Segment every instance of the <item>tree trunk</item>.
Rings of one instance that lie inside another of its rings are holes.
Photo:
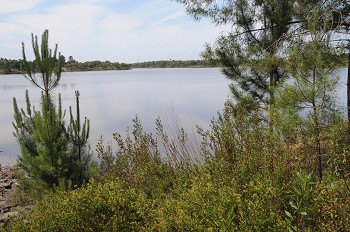
[[[273,111],[275,104],[276,100],[275,99],[275,91],[277,84],[278,72],[278,68],[276,67],[274,67],[270,73],[269,88],[269,97],[270,97],[269,101],[269,105],[270,123],[269,121],[270,127],[270,132],[273,132],[274,130],[274,124],[273,119],[274,121],[273,115]]]
[[[350,43],[349,41],[348,48],[348,65],[347,82],[347,114],[348,118],[347,133],[347,149],[349,152],[350,140]]]
[[[315,94],[316,92],[315,88],[317,87],[315,86],[316,80],[316,67],[314,67],[313,72],[313,94],[314,94],[312,98],[312,108],[313,110],[312,115],[314,127],[314,133],[316,146],[317,164],[317,168],[316,169],[318,174],[319,180],[322,180],[323,174],[322,160],[321,147],[321,132],[319,118],[319,109],[317,105],[315,100],[316,98]]]

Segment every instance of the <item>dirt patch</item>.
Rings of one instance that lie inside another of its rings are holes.
[[[16,191],[17,186],[19,185],[19,181],[15,178],[13,170],[13,168],[8,166],[2,167],[0,165],[0,228],[3,223],[7,220],[12,217],[20,214],[21,213],[29,210],[29,206],[25,206],[15,203],[14,198]]]

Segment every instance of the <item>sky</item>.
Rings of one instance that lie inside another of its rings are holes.
[[[58,50],[67,58],[72,55],[75,60],[82,62],[94,60],[131,63],[158,60],[181,60],[200,59],[200,53],[204,48],[205,43],[213,44],[219,35],[225,28],[217,26],[208,20],[195,21],[191,16],[187,14],[184,6],[172,0],[44,0],[1,0],[0,17],[0,57],[10,59],[18,59],[22,58],[21,42],[25,42],[27,58],[31,59],[31,33],[38,36],[39,40],[45,28],[49,30],[49,44],[52,49],[57,42]]]

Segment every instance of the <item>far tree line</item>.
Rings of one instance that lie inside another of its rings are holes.
[[[63,62],[62,67],[63,71],[89,71],[112,70],[128,70],[132,67],[128,64],[124,63],[113,62],[107,61],[97,61],[99,60],[94,61],[78,62],[71,56],[67,59],[61,54],[61,62]],[[18,74],[22,73],[23,67],[22,68],[23,63],[23,59],[12,59],[0,58],[0,74]],[[29,64],[35,69],[35,62],[29,60]]]
[[[114,70],[129,70],[133,68],[193,68],[214,67],[218,66],[206,60],[169,60],[151,61],[134,63],[126,64],[128,63],[123,63],[107,61],[98,61],[100,60],[81,62],[77,61],[70,55],[67,60],[63,55],[61,55],[63,64],[63,71],[67,72],[84,71],[91,71]],[[23,59],[12,59],[0,58],[0,74],[18,74],[22,73],[22,69]],[[34,62],[28,61],[32,64]]]
[[[174,60],[170,59],[170,60],[150,61],[144,62],[132,63],[131,66],[133,68],[195,68],[214,67],[218,67],[218,65],[211,62],[207,60]]]
[[[70,56],[67,62],[63,58],[64,62],[63,67],[63,71],[92,71],[113,70],[128,70],[132,68],[129,64],[123,63],[114,62],[106,61],[99,61],[97,60],[93,61],[79,62],[75,60],[74,60],[72,56]]]

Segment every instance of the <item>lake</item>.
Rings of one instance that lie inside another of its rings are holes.
[[[230,82],[217,68],[197,68],[195,69],[137,69],[122,71],[107,71],[62,73],[60,84],[53,92],[54,100],[58,98],[58,93],[62,94],[62,107],[67,110],[65,120],[69,120],[69,106],[73,106],[73,114],[75,110],[75,89],[80,91],[80,110],[82,118],[86,116],[90,121],[90,134],[89,143],[93,149],[102,134],[105,142],[112,140],[112,134],[116,132],[124,134],[128,128],[132,128],[132,120],[137,114],[146,132],[154,132],[156,119],[159,115],[163,121],[171,121],[177,116],[181,125],[190,133],[195,130],[196,125],[208,127],[211,117],[215,115],[217,111],[222,109],[225,101],[230,95],[228,86]],[[15,163],[20,150],[17,140],[13,135],[13,107],[12,100],[15,96],[19,107],[25,107],[25,90],[28,89],[32,105],[39,109],[40,91],[22,75],[0,75],[0,152],[0,165],[6,165]]]
[[[155,132],[155,120],[159,115],[163,121],[171,123],[175,118],[179,119],[180,124],[187,132],[192,133],[197,125],[208,128],[210,120],[217,112],[223,108],[225,100],[229,98],[230,94],[228,86],[230,81],[224,77],[218,68],[198,68],[194,69],[137,69],[122,71],[108,71],[63,73],[60,84],[53,93],[55,100],[60,92],[62,95],[62,105],[67,111],[65,119],[69,119],[69,106],[73,107],[75,113],[75,91],[80,90],[80,108],[82,118],[86,116],[90,121],[91,126],[89,143],[93,149],[101,135],[106,143],[112,140],[113,133],[117,132],[124,134],[132,125],[132,120],[137,114],[146,132]],[[0,75],[0,152],[0,165],[14,164],[20,152],[19,146],[16,139],[13,135],[13,111],[12,98],[16,97],[19,107],[25,107],[25,90],[28,89],[32,105],[39,107],[40,91],[21,75]],[[337,93],[340,106],[345,107],[346,99],[346,69],[340,69],[337,75],[341,77]]]

